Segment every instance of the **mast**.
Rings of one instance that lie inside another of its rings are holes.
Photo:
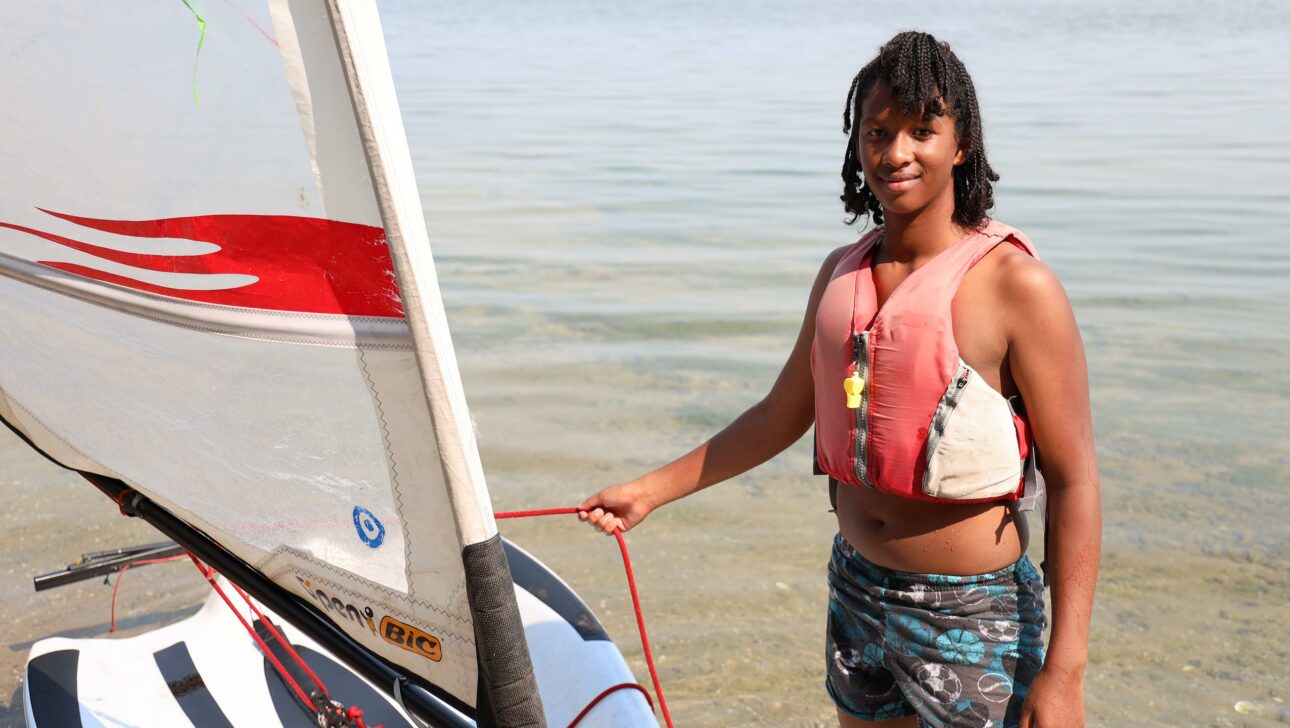
[[[109,496],[215,566],[385,688],[417,684],[483,725],[542,726],[544,718],[512,581],[498,535],[434,272],[428,239],[374,0],[261,0],[257,8],[215,3],[198,10],[161,2],[131,13],[63,0],[0,11],[17,44],[0,45],[0,86],[25,104],[4,110],[0,153],[15,171],[0,183],[0,415],[40,452],[89,478]],[[443,649],[418,653],[390,635],[400,628],[420,630]],[[85,118],[93,119],[96,134],[82,133]]]
[[[436,278],[425,224],[376,8],[372,0],[327,0],[327,7],[376,196],[413,343],[426,404],[429,409],[460,542],[480,670],[480,709],[493,713],[499,727],[545,726],[545,720],[508,564],[495,523]]]

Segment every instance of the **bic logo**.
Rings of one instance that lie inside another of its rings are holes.
[[[434,661],[440,661],[442,656],[440,641],[436,638],[419,629],[403,623],[388,616],[384,616],[380,623],[380,635],[386,641],[401,648],[415,653]]]

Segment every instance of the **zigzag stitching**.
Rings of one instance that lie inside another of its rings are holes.
[[[441,633],[445,636],[463,644],[474,645],[474,639],[464,637],[452,631],[448,628],[433,625],[419,618],[386,604],[379,604],[381,609],[401,618],[410,623],[433,633]],[[271,574],[265,573],[275,581],[284,574],[288,573],[308,579],[315,579],[322,582],[326,585],[353,598],[369,601],[363,594],[352,591],[344,586],[329,580],[319,578],[316,574],[312,574],[300,571],[287,565]]]
[[[29,409],[17,401],[0,387],[0,394],[9,402],[10,406],[20,411],[43,430],[61,443],[69,450],[84,459],[97,464],[108,470],[110,474],[124,480],[112,470],[95,458],[89,456],[66,440],[62,435],[52,429]]]
[[[405,515],[397,464],[392,448],[388,426],[383,409],[383,404],[369,369],[362,347],[358,347],[359,361],[363,375],[376,406],[378,420],[381,428],[383,444],[386,454],[404,542],[405,574],[408,585],[408,597],[415,600],[414,588],[411,573],[411,540],[406,524],[407,520]]]
[[[326,570],[368,589],[382,593],[392,599],[421,607],[436,614],[455,620],[463,625],[472,625],[473,621],[450,611],[365,579],[289,547],[284,547],[254,564],[257,570],[268,573],[267,568],[281,553],[287,553],[313,566]],[[355,591],[354,596],[363,596]],[[289,563],[285,568],[291,570]]]

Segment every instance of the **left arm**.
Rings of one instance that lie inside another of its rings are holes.
[[[1048,498],[1048,527],[1052,532],[1046,556],[1051,574],[1052,633],[1044,666],[1032,686],[1022,713],[1021,728],[1084,725],[1083,680],[1088,658],[1089,628],[1101,550],[1101,516],[1099,487],[1084,349],[1072,309],[1058,278],[1042,263],[1027,256],[1012,256],[1005,272],[1002,290],[1014,315],[1010,324],[1008,358],[1013,379],[1024,400],[1037,447],[1042,455]]]

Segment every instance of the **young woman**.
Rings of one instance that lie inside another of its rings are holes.
[[[1081,726],[1088,629],[1100,552],[1100,507],[1084,352],[1071,307],[1057,278],[1039,259],[1025,234],[987,217],[997,176],[987,162],[975,90],[967,71],[948,46],[923,32],[897,34],[854,79],[845,108],[844,206],[853,218],[868,216],[877,226],[858,242],[828,254],[813,285],[796,345],[767,396],[694,451],[631,482],[608,487],[581,503],[581,518],[602,531],[629,530],[662,505],[745,472],[787,448],[816,424],[816,463],[830,478],[839,526],[830,564],[826,686],[843,726]],[[1030,535],[1023,512],[1038,503],[1046,480],[1049,539],[1045,573],[1051,575],[1053,626],[1045,660],[1043,582],[1025,553]],[[1035,476],[1038,452],[1042,452],[1043,478]]]

